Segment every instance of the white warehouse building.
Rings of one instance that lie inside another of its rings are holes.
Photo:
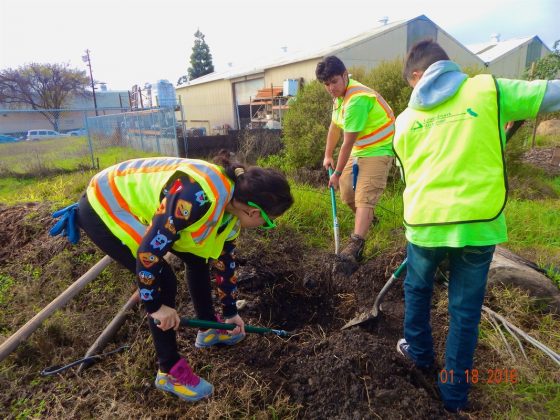
[[[280,119],[285,103],[280,102],[276,103],[272,97],[294,95],[298,85],[314,80],[316,64],[328,55],[335,55],[341,59],[347,67],[362,66],[367,69],[372,68],[383,62],[405,57],[408,50],[415,42],[427,38],[435,39],[445,49],[452,59],[461,65],[473,67],[484,67],[485,62],[424,15],[410,19],[391,23],[384,22],[379,26],[369,31],[334,45],[311,52],[285,54],[278,60],[257,68],[233,68],[220,73],[215,72],[196,79],[184,86],[177,87],[176,92],[184,108],[184,122],[188,128],[202,127],[210,134],[219,132],[225,128],[245,128],[256,116],[255,109],[264,104],[268,107],[266,118]],[[263,115],[258,116],[261,120]]]

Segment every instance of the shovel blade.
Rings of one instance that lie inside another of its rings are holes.
[[[372,310],[362,313],[346,323],[341,329],[346,329],[355,326],[364,324],[378,317],[379,313],[379,312],[376,306]]]
[[[367,312],[361,314],[351,320],[344,325],[341,329],[346,329],[350,327],[363,324],[378,317],[380,311],[380,307],[384,297],[393,284],[399,277],[406,267],[407,259],[405,259],[385,284],[379,293],[377,297],[374,302],[373,309]]]

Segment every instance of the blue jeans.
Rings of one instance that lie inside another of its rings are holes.
[[[478,330],[489,268],[495,246],[468,246],[461,248],[438,247],[432,248],[422,247],[409,243],[407,249],[407,275],[404,283],[405,301],[404,335],[409,346],[409,353],[418,367],[431,367],[434,362],[434,354],[432,334],[430,322],[430,313],[434,278],[438,264],[447,256],[450,264],[450,274],[448,290],[449,300],[448,310],[449,314],[449,331],[446,344],[445,367],[439,376],[438,383],[445,407],[450,410],[460,409],[467,405],[470,384],[466,382],[466,370],[473,368],[473,358],[478,336]]]

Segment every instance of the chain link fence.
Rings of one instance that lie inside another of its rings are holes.
[[[155,108],[130,112],[128,108],[97,108],[99,109],[13,110],[0,110],[0,176],[31,177],[68,172],[95,167],[104,167],[130,158],[157,155],[178,156],[177,137],[177,130],[174,110],[169,108]]]
[[[113,147],[124,147],[164,156],[178,156],[177,137],[177,126],[174,109],[169,108],[154,108],[144,110],[87,118],[87,127],[93,144],[93,154],[104,148]]]

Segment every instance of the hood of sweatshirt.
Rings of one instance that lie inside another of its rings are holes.
[[[409,107],[419,110],[428,110],[437,106],[443,103],[454,96],[468,76],[462,72],[459,66],[454,62],[447,60],[441,60],[428,67],[413,90],[409,102]]]

